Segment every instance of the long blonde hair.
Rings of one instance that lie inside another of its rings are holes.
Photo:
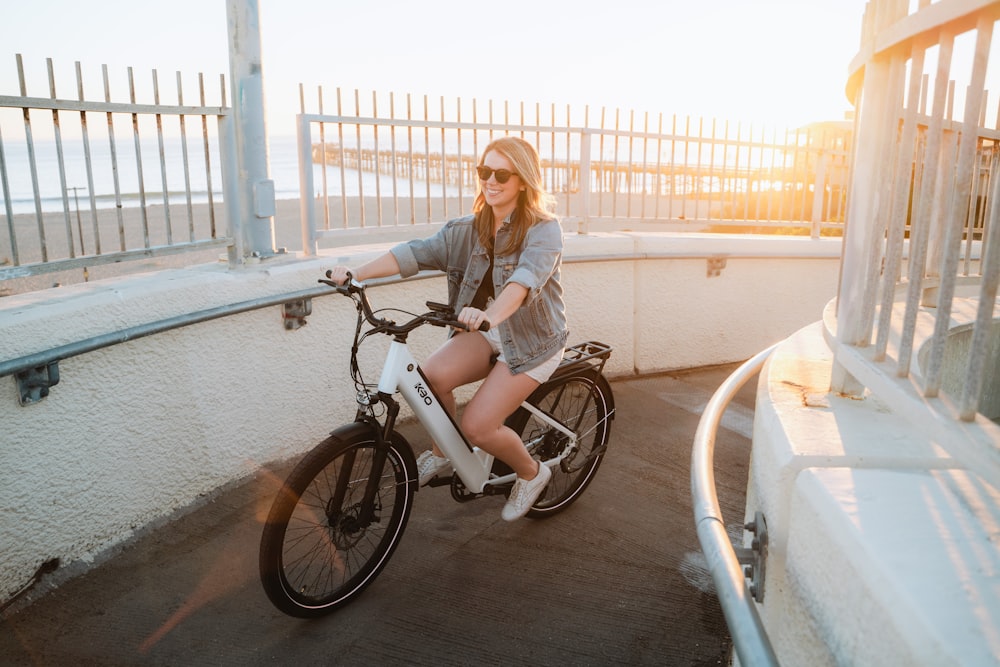
[[[516,210],[512,218],[513,231],[506,246],[500,251],[507,254],[521,246],[529,228],[536,223],[553,217],[553,197],[545,190],[542,177],[540,159],[536,150],[529,142],[517,137],[505,136],[493,140],[482,152],[483,160],[490,151],[495,151],[511,162],[513,170],[526,188],[519,193]],[[492,208],[486,203],[481,184],[473,205],[477,232],[482,245],[492,251],[493,247],[495,224]]]

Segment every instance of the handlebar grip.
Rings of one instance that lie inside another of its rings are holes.
[[[342,294],[349,295],[354,288],[361,287],[361,284],[354,281],[353,274],[349,271],[347,272],[346,279],[343,284],[338,284],[332,280],[332,269],[328,269],[325,273],[326,279],[319,279],[318,282],[334,288]]]

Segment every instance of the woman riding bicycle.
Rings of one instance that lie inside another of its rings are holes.
[[[562,231],[551,210],[553,198],[544,190],[539,157],[533,145],[517,137],[501,137],[487,145],[477,171],[481,183],[470,215],[450,221],[429,238],[409,241],[354,269],[337,265],[329,275],[338,285],[346,282],[348,271],[358,282],[391,275],[412,276],[420,270],[441,270],[448,276],[449,303],[469,330],[454,333],[420,367],[444,406],[455,416],[456,406],[453,391],[461,385],[484,380],[463,411],[460,428],[470,442],[507,464],[518,476],[501,516],[509,522],[526,515],[551,478],[550,469],[531,458],[519,435],[503,423],[540,384],[549,378],[560,362],[568,335],[561,284]],[[435,445],[418,458],[419,482],[422,486],[451,465]],[[489,324],[488,331],[477,331],[484,322]]]

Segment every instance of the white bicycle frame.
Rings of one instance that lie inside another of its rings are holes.
[[[448,458],[459,477],[469,491],[477,494],[482,492],[486,486],[512,483],[517,475],[513,473],[497,477],[490,477],[494,456],[469,444],[452,418],[441,404],[420,372],[407,344],[392,340],[378,384],[379,391],[390,395],[399,392],[442,452]],[[520,405],[546,423],[557,429],[569,438],[569,446],[558,456],[543,463],[552,468],[578,447],[576,434],[533,405],[524,402]]]

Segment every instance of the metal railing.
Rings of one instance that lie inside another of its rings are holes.
[[[333,113],[326,112],[322,87],[318,89],[316,113],[307,113],[302,87],[297,129],[305,248],[314,250],[319,241],[347,230],[382,229],[436,222],[468,212],[476,191],[475,169],[480,152],[495,135],[516,134],[534,143],[542,159],[546,188],[558,197],[558,215],[585,231],[596,223],[668,222],[691,231],[718,230],[746,231],[763,227],[793,229],[814,236],[843,225],[851,125],[835,121],[787,131],[713,120],[629,114],[603,110],[592,120],[589,107],[580,109],[519,105],[438,100],[433,106],[429,97],[364,95],[355,89],[349,102],[340,88],[336,90]]]
[[[696,530],[736,651],[742,665],[777,665],[778,662],[761,620],[739,558],[728,535],[716,492],[714,473],[714,448],[716,435],[724,413],[732,398],[747,381],[757,375],[775,348],[771,347],[744,363],[716,390],[703,412],[696,431],[692,452],[691,481],[693,506]],[[762,576],[759,585],[764,585]]]
[[[80,62],[75,63],[76,100],[58,96],[56,66],[47,58],[48,96],[29,96],[24,64],[19,53],[16,58],[20,92],[18,96],[0,95],[0,195],[5,223],[0,230],[0,280],[158,255],[229,246],[231,241],[220,228],[218,212],[225,142],[231,140],[224,77],[220,76],[219,105],[207,105],[204,76],[198,75],[197,105],[185,105],[181,72],[176,74],[176,104],[162,104],[159,77],[154,69],[149,83],[138,81],[130,67],[127,72],[127,102],[113,101],[113,81],[106,65],[102,67],[103,100],[88,99]],[[140,103],[137,98],[148,85],[152,103]]]
[[[992,48],[993,26],[1000,16],[1000,2],[944,0],[933,4],[923,2],[910,14],[905,2],[874,0],[866,9],[861,50],[852,65],[848,89],[857,104],[857,138],[836,322],[836,339],[895,377],[915,377],[914,356],[925,339],[917,334],[918,320],[933,319],[933,334],[924,346],[927,354],[918,376],[924,398],[938,396],[944,381],[944,358],[960,283],[979,285],[974,299],[979,303],[964,371],[953,387],[961,420],[975,420],[986,382],[994,373],[988,358],[992,343],[1000,265],[1000,240],[994,232],[1000,212],[1000,133],[987,108],[986,69],[997,64]],[[838,355],[834,370],[834,390],[858,395],[863,389],[858,373],[841,365],[849,356]]]

